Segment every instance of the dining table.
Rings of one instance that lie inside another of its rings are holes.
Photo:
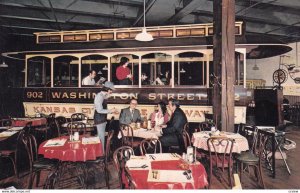
[[[136,187],[136,189],[202,189],[208,186],[207,174],[203,165],[199,162],[190,163],[183,159],[178,154],[172,153],[161,153],[159,154],[147,154],[144,156],[131,156],[129,160],[126,163],[126,171],[130,176]]]
[[[238,133],[226,132],[218,132],[218,133],[210,131],[200,131],[202,132],[197,132],[193,133],[192,140],[194,148],[195,147],[203,150],[208,151],[208,149],[207,140],[211,137],[225,137],[230,139],[234,139],[233,150],[232,148],[232,153],[236,153],[240,154],[242,152],[249,150],[249,147],[248,140],[243,136]],[[218,146],[219,148],[217,149],[218,153],[224,153],[226,148],[226,146]]]
[[[43,117],[32,118],[28,118],[28,117],[26,118],[12,118],[12,125],[16,127],[25,127],[27,123],[32,122],[32,126],[37,127],[42,126],[47,124],[47,119]]]
[[[47,140],[40,144],[38,150],[38,154],[42,155],[46,158],[51,159],[55,159],[59,160],[59,165],[56,171],[60,174],[57,176],[62,177],[66,172],[66,168],[75,168],[76,174],[75,174],[81,183],[81,185],[84,189],[86,187],[85,174],[84,168],[86,168],[85,164],[89,160],[95,160],[99,157],[104,156],[101,140],[97,137],[80,135],[79,140],[75,141],[70,141],[70,136],[63,136]],[[55,180],[59,183],[60,181],[59,179]],[[74,176],[74,172],[70,172],[73,174]]]

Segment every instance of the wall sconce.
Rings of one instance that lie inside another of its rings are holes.
[[[108,68],[106,64],[102,70],[108,70]]]
[[[180,71],[180,73],[186,73],[186,71],[182,68]]]

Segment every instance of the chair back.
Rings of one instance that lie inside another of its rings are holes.
[[[122,124],[124,125],[120,125],[120,130],[122,138],[122,145],[125,146],[129,146],[133,148],[133,128],[129,125]]]
[[[0,126],[3,127],[12,126],[12,120],[10,119],[1,119],[0,122]]]
[[[109,160],[110,162],[110,159],[112,155],[111,151],[112,139],[114,135],[114,130],[110,130],[109,129],[107,138],[106,142],[105,153],[106,164]]]
[[[210,128],[216,125],[212,122],[202,122],[200,123],[199,124],[199,131],[209,131],[212,129]]]
[[[212,167],[214,163],[218,168],[222,168],[223,172],[224,170],[224,168],[232,167],[232,151],[234,143],[235,143],[233,139],[228,138],[224,137],[215,137],[217,138],[212,137],[207,140],[207,147],[208,147],[210,163],[211,167]]]
[[[183,133],[182,137],[183,135],[184,146],[184,150],[186,150],[188,146],[191,146],[191,141],[190,136],[188,132],[184,130]]]
[[[35,137],[31,134],[28,133],[24,135],[24,139],[23,139],[25,146],[26,151],[28,156],[30,167],[30,171],[34,170],[33,169],[33,164],[38,158],[38,148],[37,143]]]
[[[71,122],[78,121],[86,120],[87,118],[87,116],[85,114],[81,113],[75,113],[71,115]]]
[[[67,125],[68,135],[73,135],[75,131],[76,132],[79,132],[80,135],[83,135],[81,134],[85,135],[86,133],[86,124],[81,122],[72,122]]]
[[[118,173],[119,181],[121,189],[122,188],[124,183],[123,182],[123,175],[125,175],[125,168],[126,162],[130,159],[131,155],[134,155],[134,153],[133,149],[129,146],[122,146],[115,150],[114,154],[113,155],[114,164],[116,169]]]
[[[140,146],[140,151],[141,155],[145,155],[147,153],[162,153],[162,147],[161,143],[159,139],[149,138],[147,139],[145,139],[141,141]]]
[[[59,116],[55,118],[55,122],[56,126],[58,129],[60,135],[68,134],[67,133],[67,131],[61,127],[62,125],[63,124],[67,122],[67,119],[63,116]]]
[[[230,139],[226,137],[212,137],[207,140],[207,145],[209,153],[210,173],[210,178],[209,187],[211,184],[213,167],[220,169],[221,169],[223,173],[225,168],[228,168],[228,175],[229,181],[231,188],[233,185],[232,178],[233,168],[232,170],[233,164],[232,150],[235,142],[234,139]]]

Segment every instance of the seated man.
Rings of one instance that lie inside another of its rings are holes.
[[[137,104],[138,104],[136,99],[131,99],[129,107],[121,110],[120,116],[119,120],[120,124],[129,124],[138,122],[142,122],[140,111],[137,109],[136,108]]]
[[[90,85],[94,86],[95,85],[95,81],[94,79],[96,76],[96,72],[95,70],[91,70],[89,73],[89,75],[82,79],[82,85]]]
[[[180,105],[178,100],[172,99],[168,101],[168,108],[172,111],[172,115],[165,128],[162,128],[162,135],[160,138],[161,143],[163,147],[163,152],[166,152],[170,146],[180,146],[182,149],[182,134],[184,126],[187,122],[187,118],[185,114],[181,108],[180,110]]]

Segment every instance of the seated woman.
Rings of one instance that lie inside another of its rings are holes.
[[[165,85],[169,86],[171,85],[171,81],[170,72],[168,69],[165,73],[165,75],[163,74],[159,74],[157,78],[155,80],[158,86],[159,85]]]
[[[161,128],[162,125],[166,124],[169,120],[169,115],[167,111],[166,104],[163,102],[159,102],[157,106],[156,107],[155,111],[151,114],[151,123],[154,124],[150,126],[153,128],[153,127],[156,128]]]

